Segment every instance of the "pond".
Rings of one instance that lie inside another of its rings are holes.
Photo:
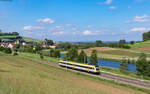
[[[98,59],[98,65],[104,67],[108,67],[118,69],[120,68],[120,62],[118,61],[110,61],[108,60]],[[128,64],[128,71],[133,72],[137,72],[135,64]],[[66,55],[63,54],[62,53],[60,58],[62,58]],[[88,63],[90,61],[89,57],[88,59]]]

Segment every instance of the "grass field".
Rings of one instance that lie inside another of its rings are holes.
[[[42,40],[35,39],[27,37],[23,37],[23,39],[27,42],[33,42],[31,41],[36,42],[41,42]]]
[[[17,38],[19,36],[0,36],[0,39],[6,39],[9,38],[7,39],[12,38]]]
[[[109,59],[107,60],[111,59],[109,60],[113,59],[111,60],[117,60],[115,61],[120,60],[125,57],[127,58],[136,60],[141,54],[142,53],[144,52],[147,56],[149,59],[150,57],[150,53],[148,52],[138,50],[128,49],[115,48],[103,47],[94,47],[96,48],[92,48],[84,49],[84,50],[87,54],[89,57],[92,51],[93,50],[97,50],[98,54],[99,59],[100,58]]]
[[[102,71],[108,72],[120,75],[131,78],[135,78],[136,80],[136,78],[141,79],[141,76],[134,74],[136,73],[130,72],[122,72],[118,69],[104,67],[100,68],[102,69]],[[19,53],[20,56],[26,57],[30,59],[39,59],[40,61],[40,56],[38,54],[24,53]],[[43,60],[55,63],[59,63],[57,62],[61,59],[59,59],[48,57],[45,56]],[[150,77],[144,77],[144,80],[150,80]]]
[[[69,71],[65,70],[50,66],[37,62],[20,57],[7,56],[1,55],[0,58],[0,94],[143,94],[147,92],[137,90],[139,89],[137,89],[133,90],[125,87],[116,85],[108,82],[94,79],[88,78],[90,77],[80,75],[77,73],[67,72]]]
[[[150,40],[142,42],[139,43],[135,43],[134,45],[129,44],[129,46],[133,49],[142,48],[143,47],[150,46]]]

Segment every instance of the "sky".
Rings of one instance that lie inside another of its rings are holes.
[[[97,40],[108,41],[117,41],[121,39],[124,39],[128,41],[134,40],[135,41],[142,41],[142,33],[146,32],[150,30],[150,0],[0,0],[0,29],[4,32],[19,32],[21,36],[30,37],[40,39],[46,39],[44,38],[51,39],[57,41],[71,41],[75,42],[82,41],[93,41]]]

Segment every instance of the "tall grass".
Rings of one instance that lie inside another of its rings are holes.
[[[134,94],[141,94],[148,91],[142,91],[137,89],[133,90],[128,88],[109,83],[108,82],[101,79],[90,76],[83,75],[79,73],[79,74],[62,69],[38,62],[32,61],[18,56],[12,57],[14,56],[0,56],[0,94]]]

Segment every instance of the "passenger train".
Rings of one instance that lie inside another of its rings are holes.
[[[100,71],[99,66],[97,66],[85,64],[78,63],[69,61],[59,61],[59,64],[60,66],[70,68],[79,70],[93,73],[100,74]]]

